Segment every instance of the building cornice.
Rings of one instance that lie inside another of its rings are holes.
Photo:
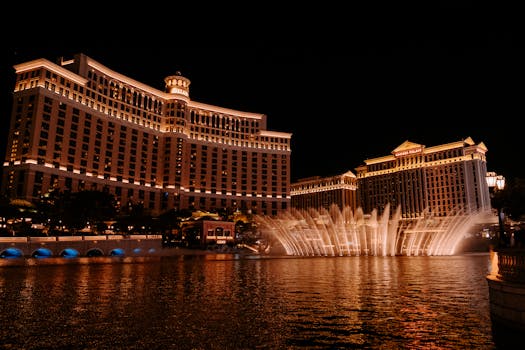
[[[104,74],[136,88],[153,95],[160,99],[168,100],[176,98],[185,99],[187,103],[189,100],[189,93],[185,91],[181,91],[180,93],[174,94],[167,93],[140,82],[124,75],[120,73],[116,72],[101,64],[95,60],[89,57],[86,57],[87,62],[88,66],[93,68]]]
[[[62,76],[80,85],[85,85],[88,80],[46,59],[42,58],[19,64],[13,66],[17,75],[26,71],[31,71],[40,68],[44,68]]]
[[[290,139],[292,135],[291,133],[282,132],[265,130],[261,130],[260,133],[261,136],[271,137],[286,138]]]
[[[246,112],[217,106],[203,103],[194,101],[188,101],[188,107],[196,109],[200,109],[206,111],[216,112],[237,117],[243,117],[245,118],[261,120],[265,119],[265,115],[263,114],[250,112]]]

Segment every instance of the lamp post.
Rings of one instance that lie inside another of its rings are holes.
[[[497,243],[501,245],[502,240],[505,236],[504,225],[503,220],[504,214],[503,210],[499,201],[495,200],[495,196],[497,192],[503,190],[505,186],[505,179],[502,175],[498,175],[494,172],[486,172],[486,178],[487,184],[489,188],[491,201],[491,206],[495,205],[497,212],[499,229],[497,237]]]

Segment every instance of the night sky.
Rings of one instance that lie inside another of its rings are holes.
[[[111,69],[157,89],[164,90],[164,78],[178,71],[190,80],[190,98],[195,101],[243,111],[266,114],[269,130],[292,133],[292,181],[311,176],[329,176],[355,170],[366,159],[387,155],[406,140],[429,146],[458,141],[470,137],[477,143],[482,142],[488,147],[487,160],[488,170],[508,177],[525,177],[525,129],[523,123],[524,48],[522,39],[512,26],[489,26],[477,27],[471,23],[451,28],[436,28],[423,33],[416,31],[362,31],[347,36],[343,42],[324,40],[271,40],[237,41],[190,40],[174,45],[152,47],[107,45],[88,47],[60,44],[13,47],[8,49],[3,71],[2,132],[7,133],[14,78],[14,64],[42,57],[54,61],[59,57],[82,52]],[[1,155],[3,160],[5,145],[1,144]]]

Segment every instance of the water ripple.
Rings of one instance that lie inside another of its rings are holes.
[[[488,255],[443,257],[363,257],[260,259],[221,259],[202,256],[172,257],[153,262],[139,262],[131,264],[90,264],[0,268],[0,297],[4,308],[0,316],[0,349],[332,349],[496,349],[491,333],[486,277]]]

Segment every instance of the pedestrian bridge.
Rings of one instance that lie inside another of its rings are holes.
[[[95,236],[63,236],[41,237],[0,237],[0,258],[33,257],[81,257],[104,256],[145,256],[158,254],[162,248],[162,235],[99,235]]]

